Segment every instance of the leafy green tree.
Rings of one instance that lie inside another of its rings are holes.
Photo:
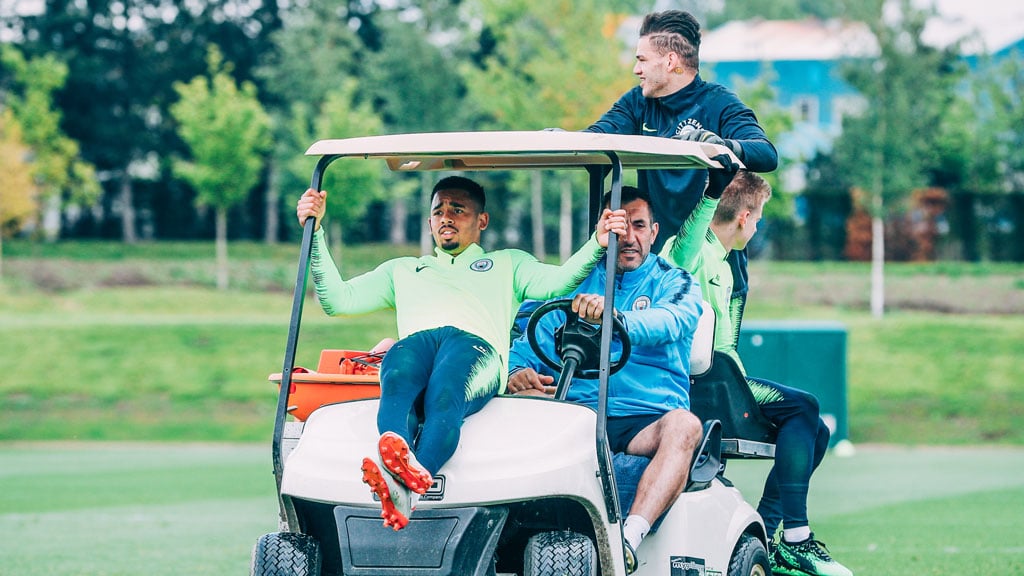
[[[67,75],[67,67],[51,55],[27,60],[18,50],[4,45],[0,50],[0,61],[11,74],[11,87],[6,96],[6,101],[21,130],[21,139],[32,151],[34,158],[32,175],[39,194],[39,202],[54,214],[58,222],[61,209],[67,205],[88,205],[98,196],[100,189],[92,166],[81,159],[78,144],[63,133],[60,127],[61,113],[54,105],[53,93],[64,85]],[[55,240],[61,231],[59,226],[43,230],[48,240]]]
[[[2,110],[0,114],[0,280],[3,276],[3,238],[9,232],[17,231],[23,222],[34,215],[39,210],[35,199],[37,188],[32,177],[32,167],[29,161],[30,150],[22,139],[22,131],[10,110]]]
[[[470,99],[491,116],[494,128],[538,129],[553,126],[569,130],[583,129],[606,111],[612,102],[636,83],[631,73],[632,54],[616,34],[625,16],[607,13],[596,0],[558,0],[553,3],[508,3],[495,0],[478,0],[477,4],[495,47],[494,52],[486,55],[480,68],[465,67],[464,73],[468,83]]]
[[[775,74],[770,68],[766,68],[759,77],[750,82],[739,84],[736,89],[738,96],[756,113],[759,123],[764,129],[770,141],[778,143],[783,135],[791,131],[795,125],[792,112],[782,107],[778,103],[776,90],[772,86]],[[771,240],[776,249],[776,257],[785,258],[783,250],[790,236],[786,233],[792,230],[794,211],[794,191],[786,190],[783,185],[783,176],[791,167],[806,162],[806,158],[795,158],[780,156],[778,168],[774,171],[763,175],[773,189],[772,200],[765,207],[764,217],[773,222],[773,232]]]
[[[527,2],[508,3],[497,0],[479,0],[473,5],[486,27],[484,37],[493,43],[493,52],[485,55],[480,66],[464,66],[471,103],[491,117],[490,127],[501,129],[538,129],[551,126],[575,131],[584,128],[600,116],[618,97],[636,83],[631,74],[631,54],[616,34],[624,16],[608,13],[597,0],[558,0],[546,4]],[[542,181],[535,176],[523,189],[529,189],[533,218],[533,252],[539,259],[545,256]],[[561,209],[572,209],[562,198]],[[571,221],[562,214],[561,222]]]
[[[731,21],[739,21],[759,18],[769,20],[800,19],[810,17],[825,19],[842,15],[843,9],[842,0],[775,0],[769,3],[762,0],[725,0],[720,11],[707,11],[705,28],[711,29]]]
[[[54,94],[58,109],[64,112],[60,124],[63,131],[80,144],[83,158],[106,175],[103,206],[109,208],[93,223],[98,234],[110,224],[118,224],[124,241],[136,239],[135,206],[149,203],[157,234],[194,234],[194,212],[190,207],[191,193],[174,184],[165,159],[185,151],[168,107],[178,99],[172,85],[204,73],[208,45],[219,45],[239,81],[249,79],[256,60],[270,48],[266,38],[280,25],[277,0],[247,3],[225,0],[45,0],[43,10],[29,15],[11,15],[6,22],[19,48],[30,58],[52,55],[68,65],[67,82]],[[141,179],[151,180],[144,189],[153,191],[151,197],[135,191],[135,183]]]
[[[883,18],[883,0],[851,3],[850,10],[861,15],[877,40],[880,52],[877,58],[851,62],[844,70],[845,79],[866,99],[866,105],[861,115],[844,118],[842,135],[836,140],[833,154],[835,163],[855,187],[866,191],[865,208],[872,217],[872,272],[871,311],[877,317],[884,315],[884,220],[887,213],[901,208],[901,200],[914,190],[928,183],[928,171],[934,155],[934,148],[929,136],[941,125],[954,94],[953,86],[962,77],[957,66],[957,48],[937,49],[924,43],[922,33],[931,12],[917,9],[907,0],[899,0],[899,18]]]
[[[439,46],[430,41],[428,34],[432,27],[429,22],[402,22],[394,13],[385,13],[378,17],[382,48],[366,55],[361,77],[361,89],[376,109],[387,127],[396,132],[427,132],[465,129],[470,119],[463,98],[467,90],[455,63],[466,56],[462,44]]]
[[[245,81],[239,88],[230,74],[230,65],[224,63],[218,49],[211,47],[208,57],[209,78],[199,75],[186,84],[177,83],[175,87],[181,99],[170,108],[179,125],[180,136],[190,149],[192,160],[177,160],[173,172],[197,190],[197,205],[213,207],[216,217],[217,287],[222,290],[228,288],[227,221],[229,210],[243,201],[259,181],[264,161],[263,155],[269,148],[269,118],[257,99],[255,86]]]
[[[360,58],[367,58],[368,50],[357,33],[348,25],[352,15],[347,0],[325,0],[295,5],[284,15],[284,25],[272,35],[274,50],[267,52],[257,73],[267,87],[268,105],[272,118],[274,145],[270,160],[270,170],[275,176],[267,187],[267,207],[285,206],[285,238],[296,231],[286,207],[294,207],[293,201],[308,185],[313,163],[301,154],[317,137],[314,124],[331,96],[338,91],[339,85],[356,79],[360,69]],[[279,219],[276,210],[274,215],[267,214],[268,225]],[[278,237],[278,233],[267,230],[267,239]],[[339,135],[324,135],[333,138]]]
[[[380,183],[382,166],[380,162],[370,162],[360,159],[338,159],[325,174],[323,188],[329,195],[324,223],[329,228],[335,262],[340,270],[342,262],[342,250],[345,227],[354,224],[359,227],[372,201],[381,197]],[[303,103],[295,106],[293,118],[293,130],[296,140],[310,142],[321,139],[342,138],[380,134],[382,130],[382,123],[367,102],[359,103],[355,101],[356,79],[349,78],[341,83],[338,89],[328,95],[314,118]],[[297,154],[287,166],[288,171],[296,178],[304,177],[308,180],[302,190],[309,186],[308,178],[315,164],[315,159]]]
[[[765,131],[770,141],[777,143],[782,136],[793,129],[794,123],[792,112],[782,107],[778,103],[776,90],[772,86],[776,74],[770,69],[766,69],[759,77],[750,82],[741,83],[736,87],[737,96],[755,112],[759,123]],[[804,158],[780,157],[778,168],[774,171],[763,175],[773,188],[773,199],[765,206],[765,218],[787,219],[792,217],[793,204],[791,195],[779,194],[791,191],[784,190],[781,177],[792,165],[808,160]]]
[[[404,22],[395,11],[384,12],[376,18],[380,35],[380,47],[366,56],[360,85],[380,115],[388,133],[464,131],[472,126],[474,110],[465,100],[466,87],[455,63],[467,60],[466,42],[450,41],[440,45],[431,40],[432,35],[449,38],[459,33],[442,26],[459,24],[450,10],[436,5],[421,18]],[[384,180],[390,201],[392,241],[398,244],[406,240],[405,228],[406,214],[419,214],[421,251],[431,253],[432,240],[426,223],[433,175],[423,171],[417,176],[385,172]],[[410,211],[408,206],[417,190],[420,195],[415,199],[419,209]]]
[[[969,174],[979,183],[975,187],[982,191],[988,190],[997,193],[1010,193],[1010,203],[1016,224],[1011,242],[1010,254],[1013,260],[1019,262],[1024,261],[1024,132],[1020,128],[1024,123],[1024,56],[1019,52],[1014,52],[999,63],[984,67],[975,75],[974,81],[981,85],[975,90],[980,94],[967,105],[981,117],[969,125],[975,129],[975,140],[984,146],[991,145],[995,148],[994,160],[989,164],[983,157],[975,161]]]
[[[989,64],[969,77],[964,87],[956,91],[954,99],[934,134],[935,156],[929,168],[931,184],[949,191],[951,195],[954,216],[951,220],[954,234],[961,239],[962,256],[971,262],[979,259],[978,237],[974,203],[978,195],[999,194],[1005,190],[1007,159],[1013,152],[1013,144],[1023,145],[1011,125],[1002,123],[1013,120],[1006,115],[1004,88],[1011,86],[999,72],[1002,68]]]

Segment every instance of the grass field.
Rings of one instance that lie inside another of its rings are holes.
[[[295,246],[232,245],[232,291],[213,290],[213,246],[187,243],[131,246],[103,243],[44,245],[5,242],[4,278],[0,284],[0,402],[0,575],[156,575],[245,573],[252,544],[259,535],[276,529],[277,508],[268,446],[276,394],[266,375],[280,370],[290,312]],[[746,318],[833,320],[848,327],[849,430],[859,452],[852,458],[828,457],[812,484],[810,511],[816,534],[859,575],[1024,574],[1024,551],[1018,534],[1024,499],[1024,390],[1020,360],[1024,355],[1024,268],[1019,265],[888,265],[889,312],[880,321],[866,313],[866,265],[756,262],[750,267],[754,291]],[[392,315],[385,312],[341,321],[325,318],[314,300],[307,300],[297,364],[314,367],[321,347],[365,348],[395,331]],[[356,273],[406,249],[364,245],[346,252],[346,271]],[[755,502],[766,463],[732,462],[728,474]]]
[[[277,509],[268,446],[248,444],[5,443],[0,446],[0,573],[21,576],[155,576],[245,574],[251,548],[260,534],[276,530]],[[1024,499],[1024,448],[920,448],[863,446],[850,458],[827,457],[814,478],[809,505],[812,527],[835,555],[861,576],[923,576],[953,574],[1024,575],[1024,548],[1018,535]],[[728,475],[755,504],[766,469],[766,462],[729,462]]]
[[[0,440],[78,439],[87,440],[256,441],[264,439],[276,392],[265,377],[281,369],[294,281],[295,246],[231,245],[233,289],[223,292],[213,289],[212,245],[180,243],[127,246],[109,243],[30,244],[6,243],[5,277],[0,286],[0,398],[5,404],[5,418],[0,419]],[[1024,391],[1018,359],[1024,356],[1024,266],[1001,264],[890,265],[887,285],[893,305],[883,320],[874,319],[865,311],[867,267],[863,264],[754,262],[751,267],[753,291],[746,318],[838,320],[848,328],[848,382],[851,438],[856,442],[890,442],[914,444],[1024,444]],[[325,318],[314,299],[307,299],[298,356],[299,365],[314,366],[321,347],[364,348],[395,332],[393,316],[386,312],[342,320]],[[361,246],[345,250],[346,268],[358,273],[391,256],[412,250],[381,246]]]

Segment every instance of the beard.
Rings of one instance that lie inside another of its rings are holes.
[[[436,245],[443,250],[448,251],[458,248],[460,245],[460,239],[457,232],[449,238],[444,238],[441,234],[442,230],[456,230],[452,227],[446,226],[433,232]]]

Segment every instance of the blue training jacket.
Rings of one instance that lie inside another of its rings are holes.
[[[687,272],[674,266],[652,252],[637,270],[616,275],[615,308],[622,314],[632,346],[632,352],[625,368],[610,377],[608,415],[614,417],[659,414],[678,408],[689,408],[689,356],[693,336],[701,311],[701,292],[699,286]],[[558,377],[534,355],[525,334],[513,342],[510,352],[510,372],[528,367],[542,374]],[[554,331],[565,321],[561,313],[550,313],[537,324],[538,342],[550,358],[557,358],[554,349]],[[598,395],[598,380],[574,378],[566,399],[596,408]],[[583,293],[605,294],[605,268],[599,263],[572,295]],[[617,339],[613,343],[612,357],[617,359],[620,348]]]
[[[747,169],[756,172],[770,172],[778,166],[778,153],[757,121],[755,114],[731,91],[717,83],[703,81],[699,75],[689,85],[670,95],[660,98],[645,98],[639,85],[626,93],[601,117],[585,131],[614,134],[639,135],[671,138],[685,125],[712,131],[723,138],[736,140],[743,149],[743,162]],[[655,220],[663,230],[677,231],[703,195],[707,174],[705,170],[658,169],[638,171],[638,187],[650,193]],[[655,251],[659,251],[662,243],[655,243]]]

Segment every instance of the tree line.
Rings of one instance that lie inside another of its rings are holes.
[[[340,0],[281,2],[274,0],[45,0],[41,12],[0,14],[0,238],[19,234],[52,241],[62,238],[144,239],[217,239],[219,257],[226,257],[227,239],[290,240],[299,233],[292,216],[293,201],[307,185],[313,162],[301,153],[315,139],[404,132],[501,129],[584,128],[636,81],[630,73],[635,31],[622,31],[624,18],[650,10],[649,2],[618,0],[402,0],[387,2]],[[857,211],[898,240],[901,227],[914,242],[915,190],[942,189],[949,209],[932,220],[951,228],[960,248],[951,258],[1024,260],[1024,139],[1023,70],[1019,56],[970,68],[957,45],[935,48],[920,41],[927,12],[900,0],[902,19],[882,19],[882,1],[774,2],[768,15],[763,1],[729,0],[721,11],[706,12],[698,2],[682,2],[711,27],[730,18],[844,16],[866,21],[880,42],[878,58],[850,62],[843,75],[866,99],[863,114],[845,119],[843,132],[830,152],[808,160],[810,184],[801,197],[786,194],[785,183],[773,177],[777,199],[771,213],[773,248],[781,257],[853,258]],[[331,241],[430,242],[421,225],[423,198],[433,176],[397,175],[355,163],[328,173],[325,189],[360,191],[328,206]],[[542,256],[548,251],[566,252],[584,233],[585,216],[571,200],[581,181],[555,173],[488,175],[490,190],[507,190],[509,201],[495,207],[493,242],[521,244]],[[774,138],[793,124],[765,82],[739,90]],[[1016,247],[1000,252],[984,239],[1014,240]]]

